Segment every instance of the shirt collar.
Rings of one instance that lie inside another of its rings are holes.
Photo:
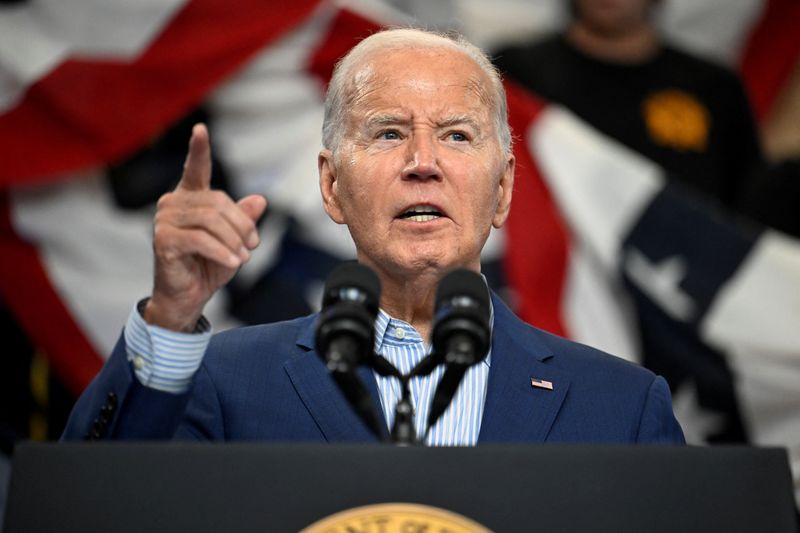
[[[385,344],[393,346],[416,344],[423,342],[423,340],[415,328],[406,322],[392,317],[381,308],[380,308],[374,324],[374,330],[375,340],[374,347],[375,353],[380,353]],[[494,309],[492,301],[490,296],[489,300],[490,310],[490,336],[493,332],[494,322]],[[483,362],[488,366],[491,366],[491,343],[489,352]],[[426,343],[427,352],[432,348]]]

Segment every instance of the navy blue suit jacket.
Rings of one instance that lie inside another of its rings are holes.
[[[92,438],[145,439],[172,437],[221,440],[366,441],[376,440],[347,404],[314,349],[315,315],[286,322],[230,330],[214,336],[188,393],[177,396],[140,386],[126,358],[124,339],[120,340],[107,364],[77,402],[64,433],[63,439]],[[495,316],[492,343],[492,360],[479,442],[513,442],[684,443],[683,434],[672,413],[671,398],[666,382],[646,369],[594,349],[538,330],[520,321],[497,297],[493,297]],[[368,370],[361,373],[374,399],[377,413],[381,413],[375,379]],[[552,391],[531,386],[532,377],[553,383]]]

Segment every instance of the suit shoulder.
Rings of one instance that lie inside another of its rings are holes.
[[[586,379],[594,381],[613,383],[623,380],[629,382],[637,382],[642,386],[649,388],[656,376],[653,372],[636,363],[632,362],[590,346],[576,342],[531,326],[524,324],[529,334],[536,337],[549,351],[552,357],[547,363],[569,372],[575,376],[582,376]]]
[[[555,335],[539,329],[533,328],[540,337],[545,345],[551,347],[556,358],[562,360],[563,364],[572,365],[591,365],[599,368],[606,367],[615,371],[638,374],[645,376],[656,377],[651,371],[635,363],[593,347]]]
[[[290,320],[273,323],[234,328],[217,333],[212,338],[205,357],[204,362],[212,364],[221,360],[229,359],[232,354],[239,360],[250,357],[256,357],[262,360],[267,358],[288,359],[299,350],[303,352],[313,347],[312,327],[316,318],[315,314]],[[306,349],[297,348],[304,345]]]

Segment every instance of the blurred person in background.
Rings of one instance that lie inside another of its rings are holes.
[[[664,42],[658,32],[654,21],[660,0],[573,0],[570,5],[572,18],[565,31],[536,41],[497,51],[496,63],[507,76],[549,100],[564,105],[588,123],[659,164],[675,179],[719,200],[728,208],[737,209],[748,181],[761,164],[761,151],[753,118],[743,87],[736,74],[721,66],[688,54]]]

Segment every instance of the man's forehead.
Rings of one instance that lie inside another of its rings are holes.
[[[403,48],[395,49],[387,48],[374,50],[363,58],[354,68],[351,80],[356,87],[367,84],[379,85],[383,83],[400,84],[409,88],[424,89],[434,89],[452,87],[468,87],[479,93],[489,93],[491,83],[487,75],[474,59],[460,49],[447,47],[433,48]]]
[[[404,61],[396,55],[375,55],[356,68],[351,78],[351,88],[348,103],[351,108],[363,105],[402,108],[402,103],[412,93],[423,98],[429,95],[432,105],[471,107],[474,106],[487,107],[493,104],[490,81],[487,76],[469,57],[459,53],[459,61],[425,61],[413,63]]]

